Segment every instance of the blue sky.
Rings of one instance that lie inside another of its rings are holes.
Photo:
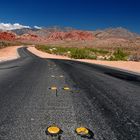
[[[35,26],[33,25],[44,26],[55,26],[53,25],[65,26],[74,27],[74,28],[91,30],[108,28],[111,27],[124,27],[132,31],[140,33],[140,1],[138,0],[1,0],[0,3],[0,23],[19,23],[24,25]]]

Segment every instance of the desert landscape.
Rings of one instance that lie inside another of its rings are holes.
[[[99,60],[116,60],[135,61],[139,61],[140,59],[140,35],[131,32],[125,29],[120,27],[118,28],[112,28],[103,30],[89,31],[77,30],[72,28],[64,27],[66,28],[55,27],[51,27],[49,28],[44,28],[40,29],[30,28],[17,29],[8,31],[0,31],[0,47],[8,46],[8,43],[16,44],[32,44],[37,46],[36,48],[41,50],[43,51],[45,46],[45,51],[46,49],[48,53],[54,53],[63,55],[70,56],[67,52],[71,53],[72,48],[78,48],[79,53],[83,53],[83,56],[76,56],[79,58],[86,59],[84,58]],[[60,48],[59,51],[63,51],[64,52],[52,51],[51,48],[55,48],[55,47]],[[63,48],[70,48],[66,50],[65,49],[65,52]]]
[[[73,59],[85,62],[98,64],[115,67],[127,70],[136,72],[140,72],[140,35],[131,32],[123,28],[112,28],[103,30],[91,31],[76,30],[72,28],[64,27],[66,28],[55,27],[45,28],[40,29],[30,28],[17,29],[8,31],[0,31],[0,48],[9,47],[0,50],[0,60],[3,61],[11,59],[17,59],[17,53],[16,49],[21,45],[31,45],[35,46],[27,48],[32,52],[40,57],[45,58],[69,59]],[[40,51],[46,52],[42,54]],[[11,47],[13,46],[19,46],[17,47]]]
[[[47,0],[13,0],[11,1],[1,0],[0,17],[0,140],[140,140],[140,0]]]

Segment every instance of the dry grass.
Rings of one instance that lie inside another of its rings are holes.
[[[0,40],[0,49],[11,46],[18,46],[22,44],[18,42],[9,41],[6,41]]]

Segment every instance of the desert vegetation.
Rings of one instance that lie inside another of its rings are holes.
[[[14,46],[21,45],[21,43],[8,41],[0,41],[0,49],[6,47],[10,46]]]
[[[118,48],[115,50],[110,50],[112,51],[105,49],[94,48],[82,47],[65,47],[59,46],[43,45],[38,45],[35,47],[39,50],[52,54],[61,55],[76,59],[87,59],[102,60],[106,60],[111,61],[116,60],[114,61],[123,60],[128,60],[129,56],[130,55],[123,50],[119,48]]]

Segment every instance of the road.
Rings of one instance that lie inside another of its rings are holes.
[[[25,47],[18,50],[21,57],[16,60],[1,63],[0,66],[0,140],[47,140],[52,139],[45,134],[46,128],[51,125],[54,124],[60,127],[63,131],[61,136],[61,140],[87,140],[87,138],[83,138],[77,135],[74,130],[78,127],[84,126],[90,129],[94,134],[93,140],[140,140],[140,76],[127,73],[97,65],[89,64],[67,60],[52,60],[39,58],[27,51]],[[55,91],[50,89],[53,85],[58,88],[57,97]],[[69,87],[69,90],[64,90],[63,87]]]

